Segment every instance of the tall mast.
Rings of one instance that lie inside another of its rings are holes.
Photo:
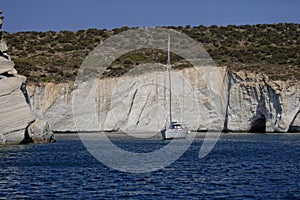
[[[171,88],[171,73],[170,75],[171,69],[170,54],[170,35],[168,35],[168,53],[167,68],[168,75],[169,81],[169,110],[170,122],[170,126],[172,122],[172,113],[171,102],[172,98],[171,91],[172,93]]]

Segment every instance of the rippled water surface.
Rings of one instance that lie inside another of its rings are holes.
[[[43,145],[28,145],[4,147],[0,147],[0,199],[58,199],[62,198],[95,199],[113,198],[148,199],[192,198],[199,199],[227,198],[234,199],[300,199],[300,134],[223,134],[213,150],[203,159],[198,158],[199,149],[203,141],[204,135],[200,134],[181,158],[166,168],[155,172],[140,174],[134,174],[116,171],[105,166],[90,155],[81,142],[78,136],[74,135],[58,135],[56,143]],[[114,137],[110,139],[120,147],[137,152],[143,152],[158,149],[168,143],[159,138],[145,139],[135,139],[127,137]]]

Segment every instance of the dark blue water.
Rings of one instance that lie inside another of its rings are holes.
[[[118,198],[143,199],[188,199],[213,199],[217,198],[238,199],[300,199],[300,134],[281,134],[277,135],[271,134],[224,134],[218,142],[212,152],[202,160],[198,158],[199,149],[203,141],[203,135],[199,136],[193,143],[187,152],[178,160],[164,169],[150,173],[140,174],[134,174],[116,171],[105,166],[90,155],[76,135],[59,137],[56,143],[43,145],[31,145],[4,147],[0,148],[0,199],[92,199]],[[167,142],[156,139],[146,140],[127,138],[111,139],[121,147],[143,152],[146,149],[150,150],[165,146]]]

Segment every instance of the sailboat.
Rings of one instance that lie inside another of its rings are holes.
[[[190,132],[183,122],[182,123],[176,122],[172,120],[172,98],[171,75],[171,71],[170,52],[170,35],[168,35],[168,51],[167,70],[169,82],[169,127],[162,130],[161,131],[162,136],[164,140],[172,139],[176,139],[185,138]]]

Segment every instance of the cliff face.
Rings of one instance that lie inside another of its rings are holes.
[[[270,81],[264,76],[260,74],[249,74],[242,72],[234,74],[229,72],[228,76],[228,94],[229,100],[227,110],[227,129],[234,131],[267,132],[286,132],[290,129],[295,129],[300,125],[297,121],[297,114],[299,113],[300,105],[300,89],[299,84],[293,83],[295,84],[279,81],[274,82]]]
[[[34,111],[36,116],[41,119],[47,119],[50,126],[53,131],[76,131],[75,126],[73,121],[72,106],[72,100],[73,84],[60,84],[48,83],[38,86],[27,86],[28,93],[30,96],[31,102],[31,106]]]
[[[30,107],[30,100],[26,89],[25,82],[26,78],[24,76],[18,75],[13,63],[7,53],[7,47],[5,43],[2,39],[2,34],[1,29],[0,32],[0,93],[0,144],[16,144],[32,142],[48,142],[53,140],[53,134],[48,130],[48,123],[37,120],[35,116]],[[0,19],[0,29],[2,24],[3,16]],[[0,10],[0,14],[2,13]]]
[[[208,131],[241,131],[264,132],[283,132],[299,130],[300,89],[299,84],[289,84],[285,82],[272,82],[262,75],[226,72],[225,68],[209,68],[198,71],[194,67],[172,72],[172,96],[173,120],[184,121],[191,130]],[[54,131],[76,131],[72,110],[72,98],[77,98],[73,107],[81,103],[88,106],[81,109],[78,114],[84,119],[82,123],[77,124],[78,129],[84,131],[158,131],[168,124],[168,101],[169,97],[168,88],[168,81],[165,71],[156,71],[130,76],[124,76],[117,78],[107,78],[92,81],[93,91],[85,94],[78,86],[74,87],[70,84],[59,84],[49,83],[38,86],[31,86],[27,88],[31,98],[31,106],[38,117],[42,119],[48,119],[49,123]],[[98,121],[97,126],[89,124],[91,113],[94,109]]]
[[[20,143],[24,140],[25,136],[25,132],[27,128],[30,124],[34,122],[35,117],[29,106],[26,102],[24,95],[20,89],[25,80],[25,77],[16,74],[12,62],[0,56],[0,108],[0,135],[1,143]]]
[[[56,84],[50,83],[39,86],[29,86],[28,90],[31,97],[31,103],[36,115],[40,118],[47,118],[54,131],[77,131],[73,121],[72,104],[72,98],[79,98],[77,102],[84,101],[86,97],[95,108],[99,123],[98,127],[90,126],[87,124],[77,124],[77,128],[87,131],[104,130],[104,131],[129,130],[140,131],[144,130],[153,131],[158,131],[167,124],[169,111],[168,104],[169,97],[168,88],[168,80],[165,72],[148,72],[133,76],[125,76],[117,78],[107,78],[93,81],[94,92],[87,97],[79,87],[74,88],[71,84]],[[223,109],[226,96],[222,92],[227,90],[222,83],[225,74],[223,70],[217,71],[218,75],[219,84],[208,85],[204,79],[195,74],[200,74],[193,68],[173,72],[172,79],[180,81],[174,81],[172,85],[173,119],[179,121],[184,121],[192,130],[207,130],[211,126],[218,130],[222,129],[225,110]],[[84,118],[88,118],[88,108],[84,108],[80,113]],[[211,70],[206,72],[206,78],[212,78]],[[199,122],[203,119],[208,116],[209,120]],[[213,93],[209,93],[209,88],[214,89]],[[83,94],[82,101],[79,94]],[[164,65],[159,67],[165,68]]]

